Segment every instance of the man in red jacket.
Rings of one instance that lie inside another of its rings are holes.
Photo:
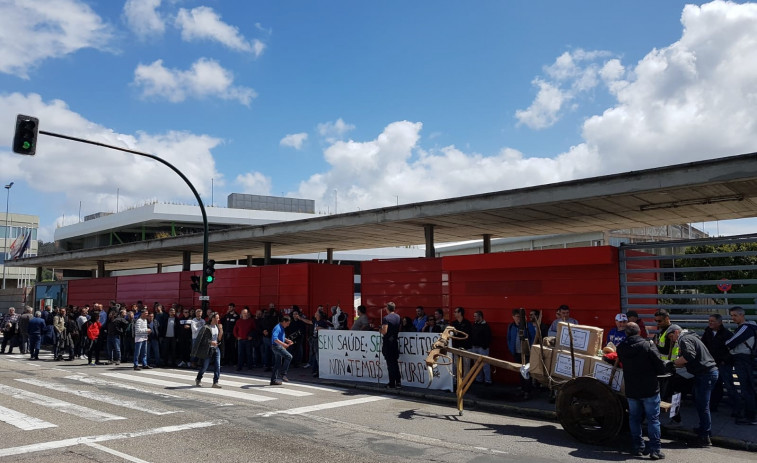
[[[237,366],[236,371],[241,371],[246,362],[249,369],[253,369],[252,341],[253,331],[256,327],[255,323],[255,319],[251,318],[249,310],[246,308],[241,311],[240,318],[234,325],[233,330],[233,335],[237,342]]]

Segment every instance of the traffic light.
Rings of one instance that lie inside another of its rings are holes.
[[[24,155],[34,155],[36,150],[36,142],[38,131],[38,119],[34,117],[22,115],[18,114],[17,117],[13,145],[13,152]]]
[[[201,292],[202,288],[202,281],[200,277],[201,276],[193,275],[191,276],[191,280],[192,282],[191,287],[194,292]]]
[[[205,264],[203,270],[203,282],[205,286],[206,286],[214,282],[215,264],[216,263],[213,259],[209,259]]]

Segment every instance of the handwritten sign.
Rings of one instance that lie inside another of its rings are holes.
[[[381,353],[382,339],[380,333],[343,330],[319,331],[319,376],[322,378],[388,384],[388,372],[385,360]],[[425,360],[433,344],[440,335],[436,333],[403,333],[399,333],[399,365],[403,386],[427,388],[430,380]],[[433,370],[433,379],[430,389],[451,390],[453,386],[452,366],[438,365]]]

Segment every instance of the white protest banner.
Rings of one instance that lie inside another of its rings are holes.
[[[340,330],[321,330],[319,334],[319,378],[379,383],[384,384],[388,383],[387,367],[381,351],[382,342],[380,333],[375,332]],[[439,337],[439,333],[412,333],[400,332],[399,337],[399,364],[403,387],[427,387],[429,383],[425,360],[433,344]],[[434,377],[430,388],[451,391],[453,387],[452,365],[437,365],[433,370]]]

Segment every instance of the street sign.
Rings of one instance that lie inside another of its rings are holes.
[[[728,279],[724,278],[723,278],[721,283],[717,283],[717,287],[720,291],[725,292],[730,291],[732,287],[732,284],[728,282]]]
[[[210,296],[204,295],[206,296],[201,296],[203,295],[199,296],[199,300],[202,301],[208,301],[210,300]]]

